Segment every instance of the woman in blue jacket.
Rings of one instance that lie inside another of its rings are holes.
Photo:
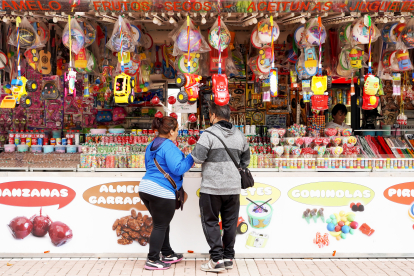
[[[146,173],[139,185],[139,193],[140,197],[152,216],[154,225],[149,242],[149,254],[144,268],[151,270],[164,270],[170,268],[171,264],[181,261],[184,255],[175,253],[172,249],[169,242],[170,223],[175,213],[175,190],[171,184],[158,169],[154,162],[154,157],[164,171],[170,175],[177,185],[177,189],[181,188],[183,180],[183,174],[191,168],[194,162],[191,154],[186,157],[184,155],[174,143],[178,134],[178,123],[176,119],[171,117],[165,117],[161,118],[154,118],[151,129],[158,130],[159,136],[154,139],[147,147],[145,155],[145,159]],[[160,251],[163,255],[160,261]]]

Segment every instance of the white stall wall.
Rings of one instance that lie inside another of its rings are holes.
[[[320,177],[281,177],[276,175],[265,177],[255,176],[256,186],[241,195],[240,215],[248,225],[248,232],[237,236],[235,249],[238,257],[275,257],[279,256],[314,257],[330,257],[335,250],[338,257],[401,256],[413,256],[413,223],[410,219],[408,213],[414,198],[414,184],[411,177],[330,177],[320,172]],[[56,256],[144,256],[148,251],[148,246],[143,247],[135,241],[130,245],[118,245],[116,233],[111,229],[114,221],[129,214],[129,210],[117,210],[98,207],[99,197],[121,196],[123,202],[127,196],[132,200],[139,195],[134,193],[134,185],[138,185],[139,178],[131,177],[12,177],[2,178],[0,202],[0,233],[1,239],[0,256],[28,254],[33,256],[42,255],[45,250]],[[200,187],[201,177],[184,178],[184,186],[189,196],[183,211],[177,211],[171,225],[171,245],[176,252],[194,251],[193,257],[207,253],[209,249],[205,240],[200,221],[197,191]],[[301,214],[308,208],[325,208],[325,220],[332,214],[342,211],[351,212],[349,205],[351,202],[364,204],[365,211],[355,213],[355,220],[360,224],[365,223],[376,231],[372,236],[364,235],[360,230],[356,230],[354,235],[347,234],[346,239],[337,240],[329,234],[329,245],[320,249],[313,241],[317,232],[328,233],[326,224],[319,217],[316,223],[311,219],[309,225]],[[44,211],[52,220],[64,222],[73,230],[73,238],[70,242],[59,247],[53,246],[48,235],[40,239],[31,235],[20,241],[13,238],[7,226],[12,219],[18,216],[30,217],[39,212],[41,205]],[[248,215],[246,211],[246,196],[255,201],[265,201],[269,199],[273,209],[269,226],[263,229],[254,229],[248,221]],[[38,197],[33,190],[54,189],[53,183],[64,185],[57,190],[66,189],[59,197]],[[35,195],[22,201],[22,197],[8,195],[7,189],[11,190],[30,188],[30,195]],[[268,235],[268,239],[248,240],[253,231],[257,234]],[[111,193],[110,184],[115,191],[118,185],[125,186],[126,193]],[[112,204],[113,208],[131,209],[133,205],[118,204]],[[59,209],[58,202],[69,203]],[[136,208],[143,209],[142,203],[138,201]],[[388,191],[391,186],[405,183]],[[71,202],[70,197],[74,195],[71,188],[76,194]],[[21,205],[29,205],[37,207],[25,207]],[[31,198],[36,198],[34,205]],[[145,215],[148,211],[140,211]],[[327,197],[330,192],[332,197]]]

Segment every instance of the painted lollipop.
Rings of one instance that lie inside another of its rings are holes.
[[[353,145],[354,145],[358,142],[357,141],[356,137],[352,136],[351,135],[348,139],[347,143]]]
[[[304,138],[300,137],[297,137],[295,140],[295,144],[299,147],[301,147],[304,143]]]
[[[341,155],[343,151],[343,149],[344,148],[340,147],[336,146],[338,147],[333,148],[332,154],[333,154],[335,158],[336,156],[336,158],[340,156],[338,155]]]
[[[272,144],[272,145],[277,146],[279,144],[280,140],[280,138],[275,137],[271,137],[270,140]]]
[[[314,137],[304,137],[303,140],[304,138],[304,143],[306,147],[309,147],[313,141],[314,139]]]
[[[326,128],[325,130],[325,134],[327,137],[331,137],[336,135],[337,133],[337,129],[335,128]]]
[[[316,138],[315,137],[314,142],[317,146],[321,146],[323,142],[323,139],[321,138]]]
[[[342,138],[338,136],[336,138],[335,136],[332,140],[332,142],[335,146],[339,146],[341,144],[342,140]]]
[[[282,146],[276,146],[278,147],[274,147],[273,149],[276,154],[279,158],[283,155],[284,151],[284,147]]]
[[[278,133],[281,138],[283,138],[286,132],[286,129],[278,129]]]
[[[352,134],[352,129],[348,129],[350,128],[342,130],[342,135],[346,137],[353,135]]]
[[[293,158],[295,158],[299,157],[299,156],[301,153],[301,151],[299,147],[293,146],[291,149],[291,154]]]
[[[325,147],[326,146],[329,144],[329,138],[322,138],[322,143]]]
[[[318,146],[317,150],[318,156],[318,157],[322,158],[325,153],[326,149],[326,147],[324,146]]]
[[[286,141],[287,143],[287,144],[291,146],[294,145],[295,141],[295,138],[293,137],[289,137],[289,139],[288,137]]]

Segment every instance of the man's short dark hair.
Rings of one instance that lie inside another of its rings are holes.
[[[332,115],[335,116],[340,110],[345,116],[347,113],[347,109],[345,105],[343,104],[336,104],[333,109],[332,111]]]
[[[227,120],[227,121],[230,120],[230,116],[231,112],[230,108],[228,105],[222,106],[220,106],[211,101],[209,101],[209,109],[210,115],[214,113],[217,118]]]

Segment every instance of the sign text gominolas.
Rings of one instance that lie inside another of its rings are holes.
[[[324,182],[317,182],[300,185],[289,190],[288,195],[292,200],[309,205],[326,206],[346,206],[353,202],[359,202],[364,205],[368,204],[373,199],[375,194],[373,190],[365,186],[353,183],[330,181]]]

